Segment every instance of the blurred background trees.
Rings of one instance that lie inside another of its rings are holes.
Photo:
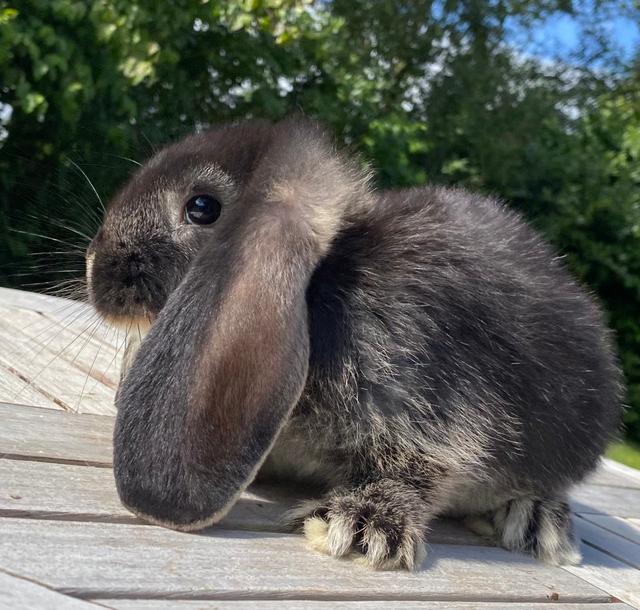
[[[207,124],[254,116],[278,118],[296,109],[327,122],[341,140],[358,151],[376,167],[381,187],[433,183],[456,184],[500,196],[531,219],[567,258],[570,268],[599,295],[614,328],[629,386],[626,422],[629,435],[640,440],[640,75],[637,50],[623,43],[614,24],[640,24],[640,5],[630,0],[227,0],[0,0],[0,284],[38,289],[82,271],[76,246],[95,230],[101,207],[84,173],[106,200],[135,166],[153,152],[154,147]],[[565,46],[552,38],[550,24],[571,24],[574,42]]]

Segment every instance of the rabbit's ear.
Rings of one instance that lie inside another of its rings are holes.
[[[309,279],[338,229],[344,205],[354,194],[353,179],[326,145],[318,141],[317,132],[285,124],[276,131],[274,140],[237,206],[225,238],[205,245],[178,288],[174,291],[141,346],[115,398],[118,408],[114,442],[114,468],[118,491],[124,504],[144,519],[173,528],[186,530],[202,528],[221,519],[254,477],[301,394],[306,380],[309,348],[305,294]],[[324,166],[333,182],[318,180]]]

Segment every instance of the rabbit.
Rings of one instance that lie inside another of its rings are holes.
[[[135,338],[116,396],[117,414],[114,436],[114,471],[118,493],[125,507],[149,522],[188,532],[218,523],[254,478],[315,486],[319,497],[302,503],[291,515],[313,548],[337,557],[352,556],[374,568],[417,569],[422,563],[429,523],[439,515],[454,515],[490,533],[504,548],[527,552],[553,565],[580,561],[567,498],[570,488],[592,471],[621,424],[622,380],[610,336],[596,301],[570,275],[563,262],[521,216],[494,199],[457,189],[432,186],[387,191],[374,189],[370,170],[352,154],[339,151],[322,125],[300,116],[273,123],[253,119],[191,135],[153,155],[113,198],[86,255],[90,301],[104,318],[132,330]]]

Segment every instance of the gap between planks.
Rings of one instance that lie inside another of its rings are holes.
[[[46,462],[19,461],[0,459],[0,515],[5,517],[105,523],[132,523],[149,525],[140,520],[122,506],[116,492],[112,471],[108,469]],[[239,499],[228,514],[216,527],[254,531],[288,532],[292,531],[285,525],[286,512],[305,497],[284,488],[253,484]],[[485,546],[490,544],[478,537],[456,522],[447,520],[437,520],[433,525],[429,538],[430,542],[439,543]]]
[[[640,544],[631,541],[617,534],[611,532],[587,520],[583,517],[578,515],[575,520],[576,531],[580,538],[585,541],[592,547],[608,554],[631,567],[640,570]],[[638,580],[640,584],[640,571],[638,573]],[[627,528],[632,529],[631,524]],[[636,529],[635,534],[639,533]]]
[[[35,610],[96,610],[105,606],[100,603],[94,603],[65,595],[27,578],[8,573],[0,568],[0,610],[20,610],[24,609]]]
[[[227,600],[222,603],[204,600],[164,599],[151,600],[139,599],[110,599],[94,600],[116,610],[255,610],[258,602],[260,610],[388,610],[390,604],[373,601],[307,600],[254,600],[250,601],[234,600]],[[432,610],[580,610],[586,608],[590,610],[628,610],[632,607],[619,603],[584,602],[579,604],[548,602],[536,602],[524,603],[504,601],[499,603],[491,602],[455,602],[438,601],[429,603],[428,608]],[[428,607],[422,602],[402,601],[393,603],[393,607],[402,610],[424,610]]]
[[[221,530],[197,534],[184,534],[158,528],[123,525],[48,522],[7,519],[1,521],[0,551],[6,568],[43,583],[63,593],[90,599],[108,598],[185,599],[305,599],[461,601],[521,601],[610,602],[611,596],[580,578],[520,555],[495,548],[434,545],[421,570],[414,573],[399,571],[374,571],[349,560],[341,561],[309,550],[300,538],[275,534]]]

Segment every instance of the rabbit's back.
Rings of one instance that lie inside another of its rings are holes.
[[[314,446],[336,473],[374,469],[381,464],[392,469],[415,468],[418,479],[424,475],[415,461],[424,458],[443,465],[467,460],[471,469],[480,462],[483,473],[523,487],[551,490],[577,480],[593,468],[620,421],[620,378],[600,311],[589,295],[576,284],[546,244],[515,214],[494,201],[457,190],[429,188],[382,193],[370,208],[354,213],[313,277],[307,294],[311,343],[310,372],[305,391],[287,431],[313,454]]]

